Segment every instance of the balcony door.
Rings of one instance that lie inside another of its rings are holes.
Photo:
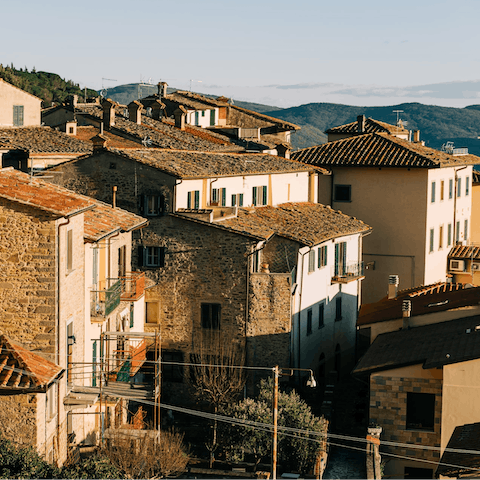
[[[346,242],[343,242],[335,244],[335,267],[334,276],[344,276],[346,272],[346,256],[347,246]]]

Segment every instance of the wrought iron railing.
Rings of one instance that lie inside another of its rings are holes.
[[[335,265],[332,269],[332,282],[336,282],[345,283],[352,281],[364,276],[364,261],[360,262],[352,262],[344,264],[339,264]]]
[[[121,287],[121,301],[131,301],[139,299],[144,293],[145,289],[145,272],[128,272],[125,277],[120,277]]]
[[[94,317],[106,317],[114,311],[120,303],[121,289],[121,281],[117,280],[108,288],[101,290],[91,290],[91,315]]]

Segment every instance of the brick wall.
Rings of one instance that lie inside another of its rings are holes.
[[[387,376],[372,375],[370,381],[370,422],[377,424],[382,427],[381,441],[408,443],[440,447],[441,437],[441,431],[442,380],[427,378],[391,377]],[[406,430],[407,402],[407,392],[413,392],[435,394],[435,410],[434,431]],[[424,460],[438,461],[440,456],[438,451],[422,449],[395,447],[388,447],[383,445],[380,449],[396,454]]]

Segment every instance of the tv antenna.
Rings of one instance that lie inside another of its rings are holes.
[[[150,147],[152,144],[152,140],[149,136],[145,136],[142,141],[142,145],[145,147]]]
[[[102,77],[102,89],[100,92],[100,94],[102,98],[106,97],[107,93],[107,88],[105,88],[104,83],[106,81],[118,82],[117,81],[116,79],[111,79]]]
[[[400,113],[404,113],[404,111],[402,110],[394,110],[393,113],[396,113],[396,123],[397,127],[399,125],[400,117]]]

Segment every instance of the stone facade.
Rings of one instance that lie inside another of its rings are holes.
[[[371,375],[370,382],[370,422],[381,426],[383,430],[380,440],[400,443],[440,447],[441,439],[442,393],[442,380],[435,378],[420,378],[398,377],[383,375]],[[434,431],[407,429],[407,392],[435,394]],[[382,450],[416,459],[438,462],[440,457],[440,451],[425,449],[381,446]]]

